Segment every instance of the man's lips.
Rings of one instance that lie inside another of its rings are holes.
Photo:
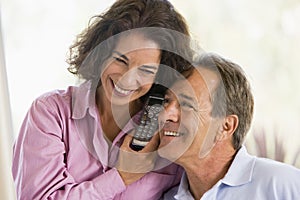
[[[162,127],[161,130],[162,135],[164,136],[179,137],[183,135],[185,134],[183,132],[179,130],[179,126],[178,123],[176,123],[169,121],[166,122],[160,121],[160,125],[158,126]]]
[[[170,130],[161,130],[160,133],[160,147],[162,147],[169,144],[174,140],[182,136],[184,134],[173,130],[172,131]]]
[[[176,131],[165,131],[167,130],[163,131],[163,135],[166,136],[178,137],[184,134],[181,133]]]

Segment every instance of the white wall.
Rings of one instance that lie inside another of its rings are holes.
[[[86,26],[90,17],[102,11],[112,2],[108,0],[92,1],[88,2],[80,0],[54,0],[50,1],[42,0],[1,0],[2,31],[1,37],[3,37],[5,53],[6,69],[4,66],[4,58],[1,39],[0,54],[0,143],[0,199],[10,200],[15,199],[15,195],[11,172],[11,159],[13,142],[17,135],[23,119],[33,100],[38,96],[50,90],[67,88],[67,86],[76,84],[76,79],[67,71],[66,56],[69,47],[77,34],[81,32]]]
[[[11,117],[10,103],[9,98],[7,80],[6,74],[6,70],[3,45],[1,23],[1,14],[0,16],[0,112],[0,166],[1,164],[0,171],[0,199],[12,200],[15,197],[14,192],[12,178],[10,171],[11,167],[11,159],[13,140],[13,133]]]

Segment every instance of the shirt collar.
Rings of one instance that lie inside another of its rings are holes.
[[[72,113],[72,118],[75,119],[79,119],[83,118],[86,114],[86,113],[89,109],[89,113],[94,117],[96,116],[95,109],[95,94],[96,90],[92,90],[91,87],[92,83],[91,81],[87,81],[83,83],[78,87],[74,87],[74,91],[72,93],[72,108],[73,112]]]
[[[184,172],[181,179],[177,194],[173,197],[178,200],[182,199],[189,200],[194,200],[194,199],[189,190],[189,185],[186,173]]]
[[[225,176],[220,182],[227,185],[232,186],[237,186],[242,185],[248,183],[252,180],[253,171],[256,159],[256,157],[249,155],[247,151],[245,146],[242,146],[242,147],[238,152],[235,157],[228,171]],[[190,192],[189,189],[188,179],[187,178],[186,173],[184,173],[181,179],[177,194],[174,197],[179,200],[180,199],[193,200],[193,197]]]
[[[236,155],[228,171],[223,179],[221,180],[223,184],[225,184],[231,186],[237,186],[245,184],[250,182],[252,179],[253,172],[256,159],[256,157],[254,156],[249,155],[247,151],[245,146],[242,146],[241,148]]]
[[[89,110],[89,114],[95,118],[96,116],[96,112],[95,114],[96,108],[95,97],[96,91],[91,88],[92,83],[91,81],[87,81],[83,83],[78,87],[74,87],[74,91],[72,93],[72,106],[73,110],[72,117],[74,119],[81,119],[85,116],[87,111]],[[122,132],[126,133],[137,126],[138,122],[141,117],[142,111],[140,111],[131,119],[130,120],[122,130]]]

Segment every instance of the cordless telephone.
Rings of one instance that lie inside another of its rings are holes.
[[[143,111],[143,113],[140,120],[140,123],[137,128],[130,145],[131,149],[138,151],[142,150],[148,143],[150,141],[154,134],[158,129],[158,116],[163,107],[164,97],[164,89],[158,85],[155,85],[151,90]]]

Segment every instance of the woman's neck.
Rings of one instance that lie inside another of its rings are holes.
[[[102,86],[101,86],[97,88],[96,95],[96,102],[100,118],[102,129],[103,130],[106,137],[112,142],[119,133],[124,127],[134,114],[135,115],[141,108],[141,104],[139,100],[128,103],[130,104],[122,105],[113,105],[107,98],[103,90]]]

